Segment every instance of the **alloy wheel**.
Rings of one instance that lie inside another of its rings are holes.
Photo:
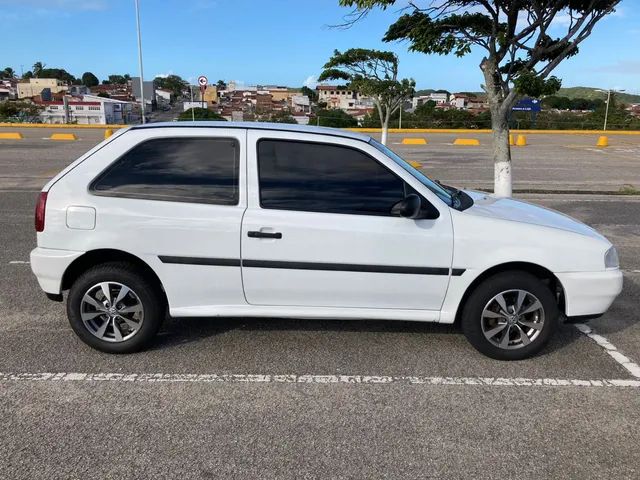
[[[144,309],[139,297],[132,289],[121,283],[115,282],[101,282],[88,289],[82,298],[80,306],[80,313],[83,324],[90,333],[102,340],[115,343],[125,341],[133,337],[141,329],[144,318]]]
[[[543,305],[537,297],[528,291],[517,289],[501,292],[493,297],[486,305],[482,311],[481,320],[482,331],[486,339],[494,345],[502,349],[517,349],[527,346],[539,336],[544,326],[545,318],[545,313]]]

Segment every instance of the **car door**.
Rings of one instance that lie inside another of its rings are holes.
[[[76,241],[84,234],[87,240],[86,250],[117,248],[141,258],[159,275],[167,295],[173,315],[206,315],[215,312],[215,306],[245,304],[240,271],[240,245],[239,240],[242,216],[246,207],[245,176],[246,165],[245,148],[246,129],[239,129],[175,127],[154,129],[144,128],[127,132],[125,138],[100,158],[81,166],[90,176],[87,202],[96,212],[95,233],[74,231]],[[106,162],[104,171],[93,180],[96,162]]]
[[[403,199],[408,190],[429,194],[415,178],[366,142],[337,136],[270,131],[250,130],[247,136],[248,170],[248,207],[243,219],[241,239],[242,270],[245,295],[250,304],[276,306],[378,308],[440,310],[447,289],[452,258],[453,243],[450,213],[444,205],[435,205],[440,215],[434,219],[411,220],[390,214],[391,205]]]

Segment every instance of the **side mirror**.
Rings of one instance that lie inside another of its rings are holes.
[[[409,194],[403,199],[394,204],[391,210],[391,214],[396,215],[403,217],[412,219],[416,219],[420,216],[422,203],[421,199],[418,195],[414,194]]]

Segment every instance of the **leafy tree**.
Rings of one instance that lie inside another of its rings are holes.
[[[7,101],[5,102],[0,102],[0,119],[6,119],[22,121],[31,120],[39,113],[40,109],[38,105],[28,102],[12,102]]]
[[[26,73],[25,71],[21,78],[23,79],[27,79],[34,78],[34,75],[32,71],[27,71]]]
[[[301,89],[301,94],[308,97],[313,102],[317,101],[318,97],[318,95],[316,91],[306,86],[302,86]]]
[[[275,123],[297,124],[297,122],[288,110],[283,110],[272,113],[268,121]]]
[[[157,77],[153,80],[157,87],[171,91],[174,97],[178,97],[182,96],[183,92],[188,88],[188,82],[184,80],[178,75],[169,75],[166,77]]]
[[[114,84],[123,85],[127,83],[127,80],[124,75],[114,74],[110,75],[109,74],[106,84]],[[102,83],[105,84],[105,82]]]
[[[204,108],[197,107],[195,108],[191,108],[181,113],[178,118],[179,121],[189,121],[193,118],[196,120],[207,120],[226,121],[226,119],[217,113],[211,110]],[[193,116],[191,115],[193,110]]]
[[[223,81],[225,80],[218,80],[216,84],[217,89],[218,91],[222,90],[226,90],[227,86],[226,82]]]
[[[408,79],[398,80],[398,57],[392,52],[355,48],[342,53],[337,50],[324,66],[318,80],[345,80],[349,82],[349,88],[364,95],[372,98],[378,112],[382,126],[382,143],[386,144],[388,133],[388,126],[391,115],[399,109],[404,100],[411,97],[415,90],[415,81]]]
[[[316,125],[337,128],[349,128],[358,126],[357,120],[342,110],[338,109],[319,109],[316,113],[316,118],[311,120],[311,124],[315,121]]]
[[[93,87],[99,85],[99,79],[91,72],[85,72],[82,76],[82,84],[88,87]]]
[[[15,78],[15,73],[14,69],[10,67],[6,67],[5,69],[0,72],[0,76],[6,78]]]
[[[43,68],[38,72],[37,78],[54,78],[62,81],[68,84],[71,84],[75,82],[75,77],[64,69],[58,68]]]
[[[424,0],[409,3],[408,12],[403,13],[397,21],[390,26],[384,37],[384,41],[408,41],[410,50],[430,54],[465,56],[477,47],[485,51],[480,63],[491,114],[493,137],[493,156],[495,164],[494,192],[500,196],[510,196],[512,191],[511,172],[511,156],[508,139],[509,128],[508,123],[511,110],[521,95],[536,97],[557,93],[561,81],[550,74],[565,59],[578,53],[578,47],[590,34],[600,20],[614,11],[620,0],[445,0],[434,2]],[[354,7],[347,24],[360,20],[372,9],[378,7],[385,9],[395,4],[396,0],[339,0],[340,5]],[[556,38],[552,37],[552,23],[554,32],[562,28],[562,35]],[[565,25],[553,22],[561,18],[569,19]]]
[[[32,72],[35,77],[35,78],[39,78],[40,74],[46,65],[42,62],[39,61],[34,64],[32,68]]]

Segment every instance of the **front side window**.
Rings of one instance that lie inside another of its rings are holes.
[[[134,198],[180,202],[203,203],[223,205],[237,205],[239,198],[239,180],[238,176],[239,162],[238,142],[234,139],[224,138],[186,138],[162,138],[146,141],[134,147],[113,164],[95,180],[90,189],[96,194]]]
[[[393,205],[405,197],[405,182],[373,158],[356,149],[335,145],[307,142],[265,139],[258,142],[258,162],[260,189],[261,208],[333,213],[389,216]]]

